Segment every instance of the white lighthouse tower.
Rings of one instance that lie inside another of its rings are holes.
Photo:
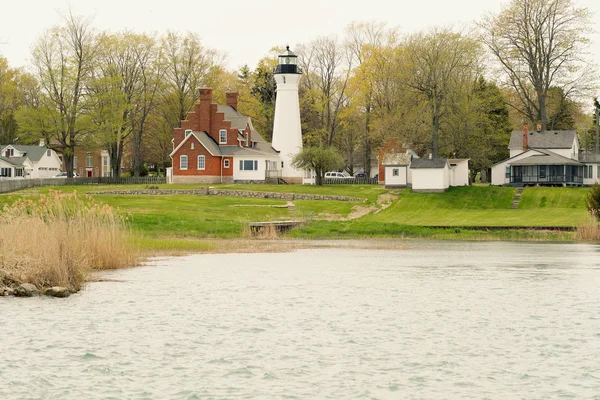
[[[276,84],[276,99],[273,132],[272,148],[280,152],[280,167],[282,171],[282,178],[289,183],[302,183],[303,171],[295,169],[291,164],[293,157],[302,150],[302,139],[299,102],[298,88],[301,77],[301,70],[297,64],[297,56],[289,50],[288,45],[285,52],[278,57],[278,65],[274,73]]]

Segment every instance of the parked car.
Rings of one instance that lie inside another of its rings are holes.
[[[354,176],[357,178],[365,178],[366,176],[364,172],[362,170],[361,172],[357,172]]]
[[[332,171],[330,172],[326,172],[324,177],[326,178],[324,179],[350,179],[353,177],[345,175],[341,172],[338,172]]]
[[[67,172],[62,172],[52,177],[55,178],[67,178]],[[79,176],[79,174],[75,172],[73,174],[73,178],[78,178]]]

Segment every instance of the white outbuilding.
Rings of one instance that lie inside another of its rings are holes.
[[[446,158],[421,158],[419,159],[413,159],[410,168],[412,175],[412,190],[418,192],[441,192],[447,190],[450,185],[450,166]]]
[[[407,152],[405,153],[388,153],[384,155],[382,164],[384,168],[384,183],[386,187],[408,187],[412,182],[412,175],[410,167],[411,161],[411,154]]]

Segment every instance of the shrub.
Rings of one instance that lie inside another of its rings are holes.
[[[75,191],[71,194],[51,190],[48,195],[42,195],[38,201],[23,199],[16,202],[11,206],[5,206],[0,215],[0,267],[12,275],[17,281],[33,283],[40,288],[54,286],[63,286],[75,291],[81,289],[89,272],[97,270],[120,268],[135,265],[137,259],[132,247],[132,239],[124,218],[107,205],[101,205],[88,196],[82,198]]]
[[[600,220],[600,184],[593,184],[591,188],[587,198],[587,208],[590,213],[597,219],[595,220]]]

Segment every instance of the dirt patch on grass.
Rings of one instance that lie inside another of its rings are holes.
[[[330,221],[345,221],[358,219],[372,213],[378,213],[387,208],[399,197],[397,193],[386,193],[378,196],[377,203],[373,205],[365,206],[358,205],[353,207],[350,213],[345,217],[338,214],[324,213],[318,214],[318,219]]]

